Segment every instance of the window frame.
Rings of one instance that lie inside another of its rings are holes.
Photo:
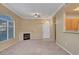
[[[7,25],[7,36],[6,40],[14,39],[15,37],[15,21],[14,20],[10,21],[4,18],[0,18],[0,20],[5,21],[6,21]],[[9,28],[9,24],[7,23],[12,22],[13,22],[13,37],[11,38],[9,38],[9,31],[8,33]],[[5,41],[4,39],[3,41]]]

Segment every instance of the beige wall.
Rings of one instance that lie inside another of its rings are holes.
[[[66,49],[69,53],[74,54],[79,54],[79,45],[78,47],[79,43],[79,34],[73,33],[66,33],[62,32],[64,31],[63,23],[64,25],[64,14],[65,16],[64,11],[65,13],[64,8],[62,8],[56,15],[56,29],[57,33],[56,31],[57,36],[56,39],[57,37],[56,42],[56,43]]]
[[[26,33],[29,32],[31,33],[31,39],[42,39],[42,33],[43,35],[42,30],[42,28],[43,20],[39,19],[35,19],[31,20],[30,18],[30,20],[26,19],[28,20],[24,19],[26,20],[21,20],[21,26],[19,27],[21,27],[20,31],[20,35],[19,39],[23,40],[22,39],[22,35],[25,31]]]
[[[0,44],[0,50],[1,52],[4,48],[5,49],[14,44],[17,42],[19,41],[17,40],[23,40],[22,37],[22,35],[20,35],[24,32],[31,32],[32,34],[31,35],[31,39],[43,39],[42,34],[43,36],[42,27],[43,23],[47,21],[49,21],[51,24],[50,26],[52,31],[52,23],[51,22],[51,21],[43,19],[35,19],[31,20],[30,18],[30,20],[26,19],[23,19],[18,16],[14,13],[2,5],[0,3],[0,15],[7,15],[12,16],[14,21],[15,21],[15,39],[13,40],[1,41]],[[52,33],[53,32],[51,31],[50,30],[51,34],[50,32],[51,35]],[[51,36],[52,41],[53,40],[52,37],[52,35]]]
[[[52,41],[55,41],[55,24],[54,20],[56,19],[52,18],[49,18],[51,19],[48,19],[50,27],[50,39],[48,40]]]
[[[23,19],[18,16],[8,9],[2,5],[0,3],[0,15],[7,15],[12,16],[14,21],[15,21],[15,39],[14,40],[2,41],[0,43],[0,51],[1,51],[6,48],[10,46],[16,42],[18,41],[16,40],[18,40],[21,33],[24,32],[32,32],[32,39],[42,39],[42,21],[41,23],[42,19],[41,21],[39,20],[29,20]]]
[[[15,22],[16,28],[16,34],[15,32],[16,35],[14,40],[1,41],[0,44],[0,51],[1,51],[6,48],[12,45],[16,42],[17,42],[19,36],[18,36],[20,29],[19,31],[20,27],[20,24],[17,23],[21,23],[20,20],[22,19],[15,14],[0,4],[0,15],[7,15],[12,16]]]
[[[19,20],[22,20],[22,18],[21,18],[12,12],[8,9],[2,5],[0,3],[0,15],[7,15],[12,16],[14,21],[15,21],[16,31],[16,39],[18,39],[18,34],[20,27],[21,24],[17,24],[22,22]]]
[[[43,36],[43,24],[48,21],[50,26],[49,29],[50,27],[50,38],[47,39],[50,40],[54,41],[54,37],[53,33],[54,35],[53,30],[52,19],[31,19],[33,20],[29,19],[31,20],[26,19],[28,20],[24,19],[26,20],[21,20],[21,24],[20,28],[21,26],[20,31],[20,32],[19,36],[20,34],[19,39],[23,40],[23,36],[22,38],[23,35],[22,35],[25,31],[26,33],[29,32],[31,33],[31,39],[44,39]]]

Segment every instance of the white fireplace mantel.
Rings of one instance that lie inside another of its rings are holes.
[[[19,40],[23,40],[23,34],[26,33],[30,33],[30,40],[31,38],[32,33],[30,32],[21,32],[19,36]]]

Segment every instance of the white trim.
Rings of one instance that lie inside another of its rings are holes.
[[[1,4],[4,6],[14,13],[20,17],[24,19],[25,18],[21,16],[12,9],[7,5],[3,3]]]
[[[65,3],[64,3],[60,5],[59,8],[55,9],[57,10],[48,18],[51,18],[56,15],[57,12],[64,6],[65,6]]]
[[[62,46],[58,43],[56,41],[56,44],[64,50],[71,55],[74,55],[72,53]]]
[[[43,38],[50,38],[50,25],[48,19],[42,26]]]
[[[9,35],[8,32],[9,34],[8,29],[9,31],[8,27],[9,25],[7,20],[7,40],[9,40]]]
[[[9,29],[8,30],[9,24],[9,22],[12,22],[13,24],[12,28],[13,26],[13,38],[15,38],[15,21],[7,21],[7,40],[9,40],[9,35],[10,35],[8,31]],[[12,39],[12,38],[11,37],[11,39]]]
[[[4,6],[14,13],[20,17],[24,19],[49,19],[47,18],[29,18],[21,16],[20,14],[15,12],[14,10],[4,3],[1,4]]]
[[[54,16],[64,5],[65,7],[65,3],[64,3],[60,5],[52,15],[47,18],[33,18],[36,19],[48,19],[53,17],[51,16]],[[28,18],[24,17],[17,13],[7,5],[3,3],[1,4],[13,12],[20,17],[24,19],[34,19],[32,18]]]
[[[31,38],[32,34],[31,32],[21,32],[19,36],[19,41],[22,40],[23,40],[23,34],[26,33],[30,33],[30,39],[33,39]]]
[[[65,4],[64,2],[61,6],[60,4],[60,7],[56,9],[56,12],[51,16],[54,16],[61,8],[65,6]]]
[[[41,40],[43,38],[31,38],[31,40]]]
[[[66,28],[65,27],[65,23],[66,15],[64,11],[63,23],[63,31],[64,33]]]
[[[0,51],[0,52],[4,50],[17,43],[19,41],[15,42],[14,42],[6,46],[1,48]],[[13,41],[16,41],[14,40],[3,40],[5,41],[0,41],[0,45],[1,44],[5,45],[2,43],[8,43],[9,41],[9,43]]]
[[[0,18],[0,20],[5,21],[7,22],[7,40],[9,40],[9,36],[8,32],[9,34],[8,30],[9,24],[8,25],[9,22],[13,22],[13,30],[14,28],[13,33],[13,38],[15,38],[15,21],[14,20],[10,21],[9,21],[4,18]],[[5,19],[6,20],[4,20],[4,19]]]
[[[14,26],[13,30],[14,34],[13,33],[14,37],[12,38],[15,38],[15,34],[16,36],[15,31],[15,21],[13,21],[13,28]]]

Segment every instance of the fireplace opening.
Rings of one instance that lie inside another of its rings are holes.
[[[29,40],[30,38],[30,33],[24,33],[23,36],[24,40]]]

